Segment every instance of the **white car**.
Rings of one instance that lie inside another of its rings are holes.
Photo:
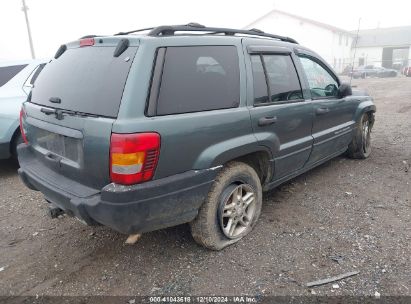
[[[43,60],[25,60],[27,61],[0,62],[0,159],[8,158],[11,156],[16,156],[16,147],[21,141],[21,136],[19,126],[19,115],[22,103],[26,100],[35,80],[47,61]]]

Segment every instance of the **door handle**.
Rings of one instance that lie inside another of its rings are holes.
[[[328,113],[329,112],[330,112],[329,108],[325,107],[320,107],[322,108],[317,108],[316,110],[316,114],[319,115],[323,115]]]
[[[258,126],[266,126],[271,125],[275,123],[276,123],[277,119],[277,117],[263,117],[258,120]]]

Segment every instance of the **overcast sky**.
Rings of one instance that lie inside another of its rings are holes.
[[[370,0],[348,0],[344,1],[318,0],[297,1],[293,0],[255,0],[251,1],[211,0],[202,1],[186,0],[157,0],[153,1],[113,0],[26,0],[34,43],[36,58],[47,58],[53,56],[59,46],[64,43],[88,34],[109,34],[146,27],[168,24],[184,24],[190,22],[196,22],[210,26],[242,28],[274,8],[319,21],[348,30],[356,30],[360,16],[362,29],[369,28],[411,25],[411,0],[392,0],[388,1]],[[24,15],[21,9],[22,5],[21,0],[0,0],[0,60],[10,60],[31,58]],[[274,32],[281,35],[281,28]]]

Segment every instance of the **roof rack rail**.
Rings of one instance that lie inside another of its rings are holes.
[[[266,33],[258,29],[243,30],[226,28],[207,27],[203,25],[196,23],[190,23],[186,25],[162,26],[152,28],[148,35],[151,36],[170,36],[175,35],[175,32],[191,32],[195,31],[208,32],[214,34],[223,34],[232,36],[236,34],[241,34],[271,38],[276,39],[287,42],[298,44],[298,42],[292,38],[273,34]],[[131,31],[126,34],[131,33]]]
[[[201,32],[206,32],[209,34],[223,34],[233,36],[236,34],[241,34],[271,38],[287,42],[298,44],[296,40],[292,38],[278,35],[266,33],[258,29],[253,28],[249,30],[245,30],[225,28],[207,27],[198,23],[192,22],[185,25],[162,26],[146,28],[125,32],[120,32],[114,35],[129,35],[127,34],[151,30],[147,35],[156,37],[161,36],[170,36],[175,35],[175,32],[192,32],[196,31]]]
[[[150,28],[145,28],[131,31],[125,32],[120,32],[113,35],[115,36],[122,35],[126,35],[137,32],[145,31],[150,30],[152,30],[156,27],[148,27]]]

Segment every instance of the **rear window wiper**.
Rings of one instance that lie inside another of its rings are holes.
[[[52,115],[53,113],[56,117],[56,119],[61,120],[63,119],[65,114],[68,115],[72,116],[89,117],[99,117],[99,115],[91,114],[77,111],[60,109],[51,109],[42,107],[40,111],[45,114],[48,115]]]

